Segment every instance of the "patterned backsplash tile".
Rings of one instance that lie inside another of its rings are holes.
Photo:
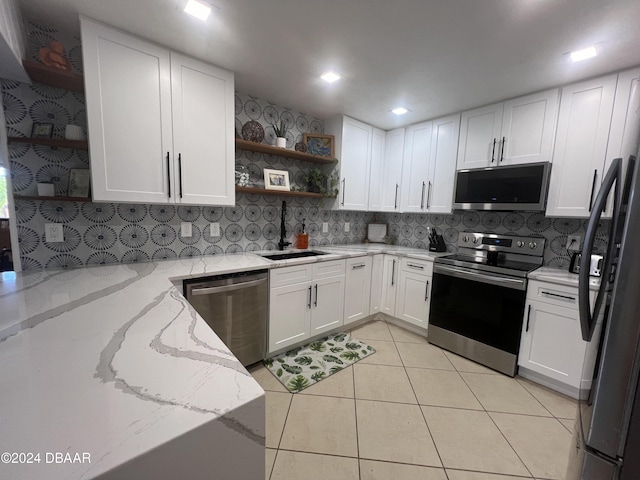
[[[23,269],[74,267],[96,264],[141,262],[158,259],[275,249],[280,235],[280,216],[282,197],[238,193],[235,207],[219,207],[17,200],[15,213]],[[309,246],[361,243],[365,237],[367,223],[374,220],[388,223],[390,235],[396,238],[398,244],[418,248],[427,248],[428,227],[443,235],[449,251],[455,251],[460,232],[490,232],[546,238],[545,265],[567,268],[569,259],[566,249],[567,234],[584,235],[585,221],[577,219],[547,218],[540,213],[479,212],[455,212],[451,215],[405,214],[377,214],[362,212],[326,210],[332,201],[287,196],[286,236],[300,231],[303,220],[310,235]],[[38,84],[31,85],[2,80],[2,93],[8,136],[30,136],[33,122],[53,123],[55,137],[63,137],[66,124],[80,125],[86,133],[86,115],[84,95]],[[36,182],[53,182],[57,196],[67,192],[70,168],[89,168],[88,152],[26,144],[11,143],[9,147],[11,176],[15,195],[36,195]],[[257,121],[263,127],[265,142],[273,144],[275,136],[271,125],[283,119],[288,126],[287,149],[302,141],[304,133],[323,133],[323,120],[247,95],[235,94],[236,135],[241,136],[246,122]],[[305,188],[304,175],[317,165],[265,154],[236,150],[236,164],[247,167],[251,185],[263,186],[263,168],[288,170],[292,187]],[[30,53],[35,57],[40,46],[56,38],[64,42],[54,30],[30,23]],[[44,223],[63,223],[64,242],[56,243],[45,242]],[[75,38],[66,42],[72,67],[81,72],[79,41]],[[192,236],[184,238],[180,234],[181,222],[192,222]],[[215,222],[221,225],[221,236],[211,236],[210,224]],[[597,245],[602,246],[607,242],[604,224]],[[350,222],[350,232],[344,233],[344,222]],[[328,232],[322,232],[323,221],[329,224]],[[328,174],[332,166],[324,166]]]

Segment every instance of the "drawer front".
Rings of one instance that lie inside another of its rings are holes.
[[[400,259],[400,267],[401,271],[422,274],[426,276],[432,276],[433,272],[433,261],[419,260],[404,257]]]
[[[272,269],[270,271],[270,287],[273,288],[305,282],[311,281],[313,269],[312,268],[313,264],[305,264]]]
[[[331,277],[345,274],[346,264],[345,260],[333,260],[335,261],[318,262],[313,264],[313,279],[318,279]]]
[[[532,280],[528,282],[527,295],[527,299],[541,302],[566,308],[578,309],[578,288],[576,287],[554,284]]]

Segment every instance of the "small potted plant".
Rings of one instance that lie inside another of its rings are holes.
[[[272,124],[272,127],[276,136],[276,147],[282,148],[286,148],[286,138],[287,128],[285,120],[280,120],[279,124]]]
[[[304,180],[307,184],[307,191],[315,193],[320,193],[326,197],[335,197],[338,192],[337,187],[338,181],[337,172],[332,173],[332,175],[328,175],[326,172],[319,168],[312,168],[307,175],[305,175]]]

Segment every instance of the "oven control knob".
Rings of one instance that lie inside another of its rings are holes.
[[[517,247],[521,248],[525,246],[525,242],[521,241],[517,241],[516,243]]]
[[[535,242],[531,242],[530,241],[529,246],[531,249],[535,249],[537,247],[537,243]]]
[[[477,244],[478,242],[478,237],[473,237],[472,239],[472,243]]]
[[[466,235],[462,237],[463,242],[467,243],[469,241],[469,237]]]

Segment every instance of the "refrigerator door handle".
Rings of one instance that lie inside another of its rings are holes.
[[[610,275],[615,258],[616,241],[614,237],[620,218],[620,198],[619,191],[622,178],[622,158],[617,158],[612,161],[609,169],[603,181],[593,206],[586,230],[580,264],[578,291],[578,298],[579,314],[582,337],[584,341],[591,341],[599,314],[609,290]],[[605,264],[601,273],[601,283],[592,312],[589,300],[589,276],[591,255],[601,217],[612,188],[614,189],[614,201],[610,240],[604,260]]]

